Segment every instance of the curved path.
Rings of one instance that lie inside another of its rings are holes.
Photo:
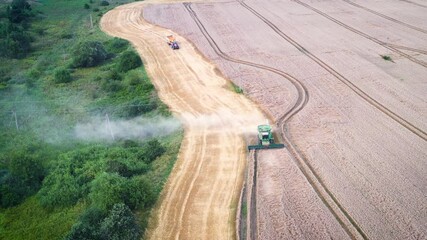
[[[168,105],[177,117],[181,119],[185,127],[184,138],[177,161],[164,190],[147,236],[152,239],[232,239],[235,234],[235,213],[246,161],[245,146],[242,136],[244,132],[252,132],[260,122],[265,121],[263,116],[252,103],[243,96],[229,91],[228,81],[217,74],[215,68],[200,55],[191,44],[181,37],[177,36],[181,49],[177,51],[171,50],[166,43],[166,36],[173,33],[165,29],[147,23],[142,17],[142,9],[146,3],[137,2],[116,8],[104,15],[101,21],[102,29],[108,34],[129,40],[141,55],[148,73],[156,88],[162,101]]]

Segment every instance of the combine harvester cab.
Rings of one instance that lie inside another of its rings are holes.
[[[259,125],[258,128],[258,145],[252,145],[248,146],[248,150],[267,149],[272,149],[283,148],[286,146],[283,144],[279,144],[274,142],[274,138],[271,126],[269,125]]]
[[[173,35],[168,35],[170,36],[167,36],[168,41],[167,42],[168,44],[173,50],[178,49],[179,49],[179,46]]]

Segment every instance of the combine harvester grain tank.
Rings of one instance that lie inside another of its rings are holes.
[[[258,128],[258,145],[250,145],[248,146],[248,150],[267,149],[274,149],[283,148],[286,146],[283,144],[275,143],[274,138],[273,132],[271,126],[267,124],[263,125],[259,125]]]

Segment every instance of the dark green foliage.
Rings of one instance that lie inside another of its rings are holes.
[[[165,153],[165,149],[157,139],[154,139],[147,142],[142,149],[143,151],[141,152],[139,157],[145,162],[150,163],[160,156],[164,153]]]
[[[108,55],[101,42],[95,41],[87,41],[85,42],[80,42],[74,49],[73,54],[72,52],[73,60],[73,66],[76,67],[91,67],[96,66],[102,63],[106,60]]]
[[[107,75],[107,79],[112,80],[122,80],[123,77],[122,76],[116,69],[111,69]]]
[[[0,32],[2,32],[0,36],[0,57],[17,58],[21,58],[25,56],[30,52],[31,48],[31,37],[29,33],[23,29],[23,27],[17,25],[6,23],[0,24]]]
[[[100,227],[102,222],[107,215],[101,210],[94,207],[90,207],[82,214],[78,222],[74,224],[70,232],[65,239],[68,240],[96,240],[101,239]]]
[[[100,3],[101,6],[107,6],[111,4],[108,2],[108,1],[102,0]]]
[[[132,69],[134,69],[141,66],[142,64],[142,62],[138,54],[133,51],[126,51],[119,57],[119,61],[117,66],[117,70],[121,72],[126,72]]]
[[[382,58],[387,61],[394,62],[390,56],[386,55],[381,55]]]
[[[84,5],[85,10],[86,9],[90,9],[90,5],[86,3]]]
[[[123,39],[115,37],[107,42],[107,45],[108,51],[116,53],[119,53],[125,50],[129,46],[129,42]]]
[[[31,48],[31,43],[32,39],[30,33],[26,30],[29,26],[29,18],[32,16],[31,11],[31,7],[26,0],[13,0],[11,4],[7,9],[7,13],[8,21],[0,21],[0,57],[15,58],[21,58],[26,56],[30,52]]]
[[[103,239],[114,240],[135,240],[140,239],[141,233],[135,218],[133,214],[129,208],[124,204],[118,204],[114,205],[108,216],[104,220],[101,225],[101,235]]]
[[[40,203],[43,207],[48,208],[63,207],[70,206],[74,204],[86,193],[87,187],[87,183],[84,182],[85,179],[80,179],[65,169],[59,168],[50,174],[49,174],[43,183],[43,186],[39,192],[40,199]]]
[[[27,195],[28,195],[28,191],[33,191],[29,187],[25,185],[24,181],[20,178],[11,174],[6,170],[2,170],[2,173],[0,173],[0,201],[1,207],[9,207],[14,206],[22,202]]]
[[[91,192],[89,196],[91,201],[93,205],[103,210],[110,209],[114,204],[118,203],[123,202],[122,196],[124,195],[124,190],[123,188],[125,184],[126,178],[122,177],[116,173],[101,173],[91,184]]]
[[[129,103],[128,103],[127,107],[123,109],[124,111],[118,114],[120,117],[129,118],[133,118],[137,116],[139,116],[145,113],[149,112],[157,108],[156,102],[152,101],[149,102],[141,100],[135,100]]]
[[[145,209],[151,206],[155,203],[156,198],[153,190],[152,185],[146,178],[142,177],[134,177],[125,183],[123,186],[122,192],[122,196],[123,202],[133,210],[136,209]]]
[[[116,203],[123,202],[129,205],[132,209],[143,206],[149,206],[152,202],[152,190],[149,182],[134,177],[143,174],[149,170],[147,163],[152,161],[157,157],[165,152],[158,141],[150,141],[141,147],[129,148],[125,149],[120,147],[109,148],[101,147],[95,147],[85,148],[61,155],[58,161],[59,163],[53,171],[44,180],[42,188],[39,192],[39,196],[42,206],[49,208],[70,206],[88,195],[94,206],[106,210]],[[140,186],[146,184],[148,186]]]
[[[102,85],[102,89],[107,92],[110,93],[114,93],[119,91],[123,89],[123,84],[121,82],[114,80],[110,79],[106,79],[108,80],[103,81]]]
[[[93,12],[99,12],[99,8],[93,8]]]
[[[61,68],[57,70],[56,70],[54,74],[54,82],[59,83],[67,83],[72,81],[72,79],[71,75],[70,70],[62,68]]]
[[[27,0],[13,0],[10,6],[7,10],[8,17],[11,23],[20,23],[27,19],[32,15],[31,12],[31,7]]]
[[[36,192],[40,187],[45,175],[44,169],[40,163],[42,161],[29,149],[16,149],[16,151],[3,157],[2,162],[5,162],[6,168],[0,171],[0,201],[2,207],[6,207],[13,206],[23,201],[28,196]]]

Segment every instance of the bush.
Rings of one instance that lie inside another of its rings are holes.
[[[126,74],[125,81],[128,85],[133,86],[139,85],[142,82],[140,74],[136,71],[131,71]]]
[[[104,0],[100,2],[101,7],[102,6],[107,6],[111,4],[107,1]]]
[[[122,39],[115,37],[114,38],[108,41],[107,44],[108,49],[110,52],[119,53],[123,51],[129,46],[129,42],[123,39]]]
[[[119,91],[123,89],[123,87],[122,83],[114,80],[105,80],[102,85],[102,89],[107,92],[112,93],[118,92]]]
[[[73,205],[84,195],[85,185],[80,183],[77,178],[65,170],[61,168],[56,170],[47,177],[43,183],[43,186],[40,190],[38,194],[40,199],[40,203],[43,207],[51,209],[57,207],[65,207]]]
[[[89,41],[85,42],[80,42],[75,48],[72,54],[73,58],[73,66],[76,67],[91,67],[96,66],[102,63],[107,59],[108,55],[104,48],[104,47],[101,42],[95,41]]]
[[[36,192],[40,187],[45,175],[43,167],[40,163],[40,159],[33,157],[31,151],[22,151],[16,150],[13,154],[4,157],[3,161],[6,163],[8,170],[4,169],[0,171],[0,202],[2,207],[9,207],[20,203],[28,196]]]
[[[4,170],[0,177],[0,206],[4,208],[14,206],[22,202],[31,190],[24,182],[23,179],[13,175]]]
[[[72,226],[72,228],[68,235],[64,238],[67,240],[84,240],[88,239],[95,240],[101,239],[100,227],[102,222],[106,216],[102,210],[92,207],[90,207],[81,215],[78,222]]]
[[[139,155],[140,159],[147,163],[151,163],[153,161],[158,157],[165,153],[165,149],[157,139],[153,139],[144,144],[144,145]]]
[[[149,102],[140,100],[135,100],[130,102],[123,106],[123,111],[118,113],[119,118],[120,117],[129,118],[133,118],[141,115],[142,114],[147,113],[155,109],[156,109],[157,105],[154,101]]]
[[[71,78],[70,70],[66,69],[59,69],[55,71],[54,76],[54,82],[57,83],[67,83],[72,81],[72,76]]]
[[[114,204],[123,202],[122,198],[123,192],[123,188],[126,178],[122,177],[116,173],[101,173],[91,184],[91,191],[89,195],[92,204],[98,208],[103,210],[107,210],[111,208]]]
[[[90,5],[86,3],[84,5],[84,9],[90,9]]]
[[[101,225],[101,235],[103,239],[116,240],[133,240],[140,239],[141,233],[135,218],[129,207],[124,204],[120,203],[121,204],[115,204],[109,214],[104,220]]]
[[[120,56],[119,61],[117,66],[117,70],[121,72],[126,72],[132,69],[134,69],[142,65],[142,62],[138,54],[133,51],[126,51]]]

